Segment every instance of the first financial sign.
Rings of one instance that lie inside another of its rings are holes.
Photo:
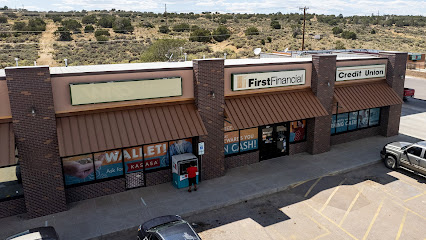
[[[378,78],[382,78],[386,77],[386,65],[384,64],[380,64],[376,65],[370,65],[358,66],[342,67],[338,67],[336,70],[336,81],[358,80],[361,79]]]
[[[280,71],[270,72],[254,73],[232,74],[232,90],[234,91],[247,90],[267,88],[300,85],[304,85],[306,80],[306,70],[290,70],[288,71]]]

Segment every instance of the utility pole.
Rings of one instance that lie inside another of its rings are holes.
[[[166,26],[168,26],[167,16],[167,12],[166,3],[165,5],[165,14],[166,22]]]
[[[305,26],[306,14],[306,10],[309,9],[309,8],[305,6],[306,7],[300,8],[299,9],[299,10],[303,10],[304,14],[303,25],[303,31],[302,46],[302,51],[304,51],[304,47],[305,31]]]

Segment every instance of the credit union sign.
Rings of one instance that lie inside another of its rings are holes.
[[[377,78],[385,78],[386,76],[386,65],[384,64],[381,64],[377,65],[368,65],[358,66],[342,67],[338,67],[336,70],[336,81],[358,80],[362,79]]]
[[[301,70],[276,71],[272,72],[252,73],[232,74],[232,81],[231,83],[232,91],[236,91],[257,89],[277,87],[281,87],[299,85],[304,85],[306,80],[306,70]]]

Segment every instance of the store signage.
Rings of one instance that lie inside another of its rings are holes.
[[[306,70],[290,70],[286,71],[278,71],[270,72],[254,73],[232,74],[232,91],[236,91],[258,89],[266,88],[281,87],[299,85],[304,85],[306,80]]]
[[[204,155],[204,150],[205,152],[204,147],[204,142],[199,142],[198,145],[198,154],[200,155]]]
[[[377,65],[370,65],[358,66],[342,67],[338,67],[336,70],[336,81],[358,80],[363,79],[378,78],[382,78],[386,77],[386,65],[384,64],[381,64]]]
[[[126,101],[158,98],[180,96],[182,95],[182,79],[178,76],[173,78],[152,79],[144,80],[120,81],[113,82],[91,83],[86,83],[70,84],[71,105],[77,105],[102,103]]]

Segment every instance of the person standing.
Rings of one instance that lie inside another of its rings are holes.
[[[196,178],[198,172],[198,168],[195,166],[195,162],[193,160],[191,163],[191,166],[187,168],[187,169],[189,184],[188,192],[191,192],[192,185],[194,185],[194,191],[197,191]]]

